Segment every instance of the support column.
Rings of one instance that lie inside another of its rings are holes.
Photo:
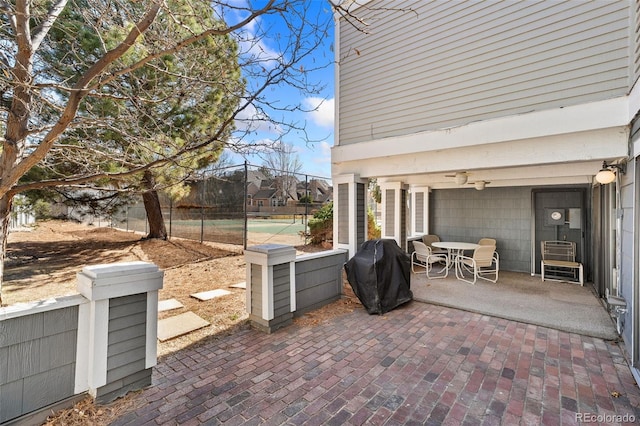
[[[347,175],[342,175],[333,177],[334,192],[334,210],[333,243],[334,249],[344,249],[349,251],[349,258],[354,256],[362,244],[367,238],[367,179],[361,179],[358,175],[351,174]]]
[[[276,244],[267,244],[249,247],[245,252],[246,266],[246,289],[247,299],[246,308],[253,326],[260,330],[270,333],[292,323],[293,313],[296,309],[295,266],[296,250],[291,246]]]
[[[88,304],[80,307],[78,330],[78,349],[75,391],[87,390],[100,403],[108,402],[133,390],[141,389],[151,384],[151,367],[155,366],[157,361],[157,315],[158,291],[163,285],[163,273],[155,264],[144,262],[128,262],[116,264],[86,266],[77,276],[77,290],[89,300]]]
[[[401,182],[388,182],[380,184],[382,196],[382,238],[386,238],[395,239],[398,244],[403,250],[407,250],[407,187]]]
[[[420,236],[425,234],[429,234],[429,187],[423,186],[410,186],[411,198],[411,223],[410,236],[415,237]]]

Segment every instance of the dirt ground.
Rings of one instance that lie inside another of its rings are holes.
[[[76,293],[76,275],[85,266],[138,260],[152,262],[164,271],[163,289],[159,293],[159,300],[176,299],[183,304],[183,308],[159,313],[159,319],[191,311],[207,321],[212,325],[165,342],[158,342],[159,363],[163,356],[191,345],[198,344],[231,332],[237,327],[246,326],[248,316],[245,310],[245,290],[229,286],[246,281],[246,267],[241,247],[176,239],[168,241],[154,240],[143,240],[140,234],[108,228],[98,228],[74,222],[60,221],[42,221],[32,228],[11,232],[8,240],[2,296],[3,306],[40,300]],[[123,398],[108,406],[97,407],[89,400],[82,401],[72,409],[62,411],[51,417],[47,425],[87,424],[105,424],[118,415],[118,405],[127,404],[127,398]],[[301,326],[313,326],[355,309],[355,303],[349,299],[342,299],[330,305],[305,315],[294,321]],[[202,302],[190,296],[194,293],[222,288],[232,294]],[[321,247],[297,246],[298,252],[319,251]]]

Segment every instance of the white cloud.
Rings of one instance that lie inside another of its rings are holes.
[[[240,131],[256,133],[261,132],[280,134],[282,130],[279,125],[273,122],[265,113],[260,111],[252,104],[248,104],[244,109],[237,114],[235,122],[236,124],[236,128]]]
[[[242,38],[239,38],[240,56],[244,58],[251,63],[262,66],[267,69],[273,69],[278,65],[281,54],[275,50],[271,49],[266,43],[264,37],[258,37],[248,31],[242,34]]]
[[[308,114],[312,122],[321,127],[328,128],[333,128],[334,124],[334,115],[335,103],[333,98],[327,99],[316,97],[311,97],[304,99],[304,106],[309,110]]]
[[[314,161],[314,162],[319,163],[330,163],[331,157],[331,145],[327,142],[321,142],[319,148],[319,152],[317,156]]]

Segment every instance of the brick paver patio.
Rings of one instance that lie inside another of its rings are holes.
[[[114,425],[284,424],[459,425],[519,425],[636,424],[640,416],[640,392],[616,343],[473,313],[416,302],[412,302],[383,316],[369,315],[362,309],[314,327],[292,326],[269,335],[248,328],[201,346],[184,350],[162,360],[154,370],[154,385],[134,396],[143,406],[122,415]]]

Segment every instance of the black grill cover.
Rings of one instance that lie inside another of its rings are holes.
[[[411,300],[413,296],[410,287],[410,256],[402,250],[393,239],[378,239],[364,242],[358,252],[344,266],[348,280],[354,292],[369,314],[383,314]]]

